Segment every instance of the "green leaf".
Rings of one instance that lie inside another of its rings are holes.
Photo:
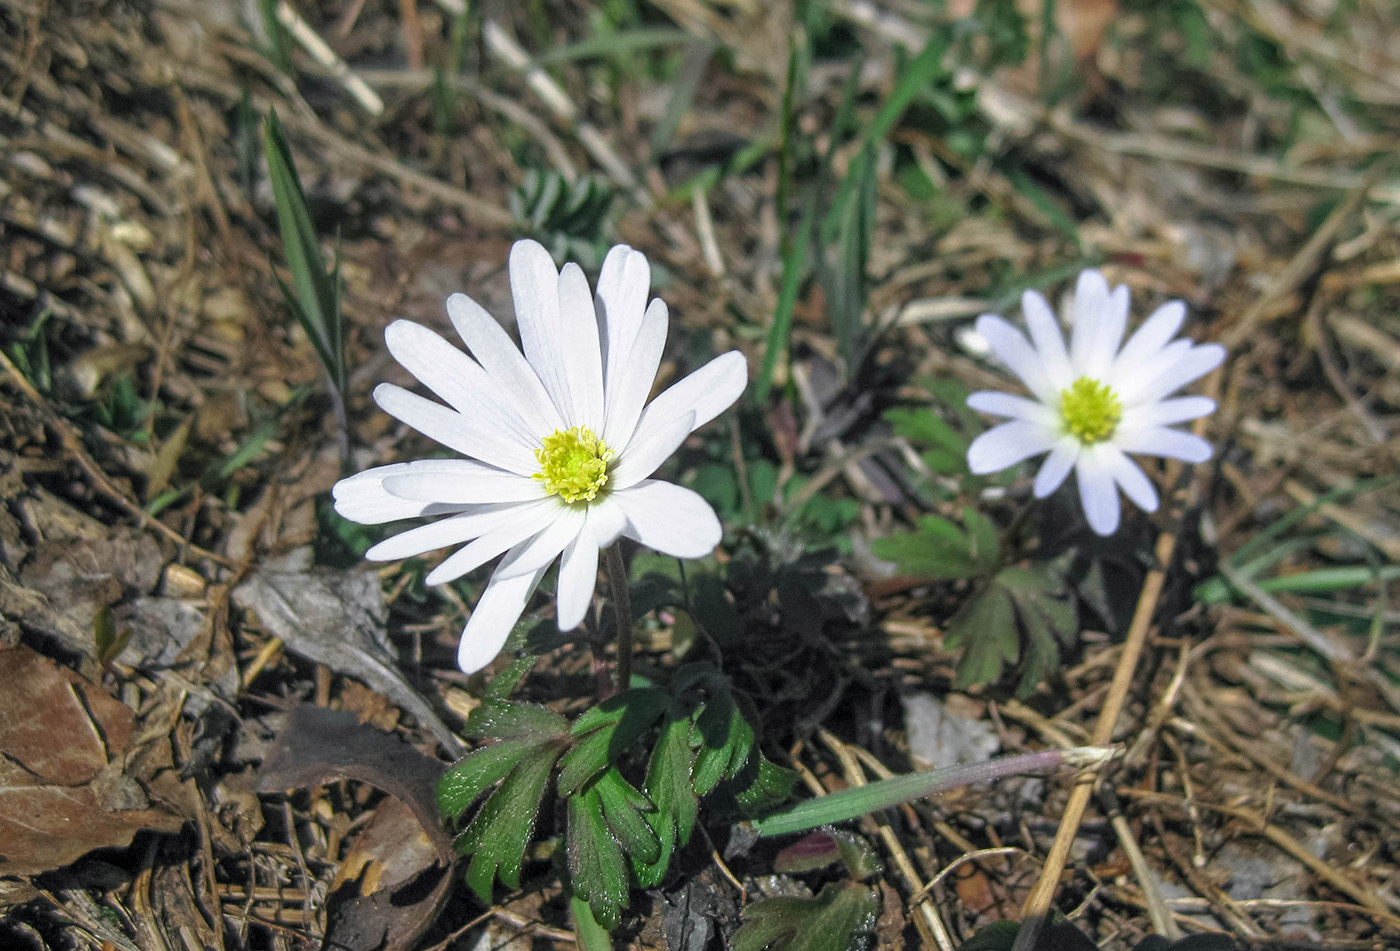
[[[469,885],[484,902],[490,903],[493,880],[498,877],[507,887],[518,888],[523,857],[537,817],[550,773],[561,751],[559,743],[538,743],[520,759],[515,767],[486,801],[467,827],[457,838],[456,845],[460,853],[472,855],[466,877]]]
[[[529,738],[542,739],[564,737],[569,734],[569,725],[564,718],[542,706],[520,702],[485,702],[471,713],[465,725],[465,732],[472,737],[501,740],[519,738]]]
[[[965,532],[953,523],[938,516],[929,515],[918,518],[913,532],[897,532],[872,542],[872,549],[878,557],[895,562],[902,572],[922,577],[947,580],[980,577],[995,568],[999,553],[995,529],[991,522],[970,508],[963,514],[972,532]]]
[[[752,821],[752,827],[762,837],[803,831],[859,817],[880,809],[888,808],[942,791],[978,782],[991,781],[1011,775],[1063,765],[1067,761],[1088,761],[1100,755],[1098,748],[1077,748],[1071,751],[1054,750],[1009,756],[981,762],[944,767],[932,770],[899,775],[802,802],[775,813]]]
[[[656,807],[656,812],[649,814],[646,819],[656,834],[661,849],[655,862],[633,861],[638,881],[643,888],[658,885],[664,875],[676,844],[684,845],[688,842],[697,814],[697,799],[691,784],[691,772],[695,755],[690,745],[691,720],[687,714],[674,706],[668,712],[649,763],[644,791]]]
[[[735,605],[728,595],[725,583],[718,575],[711,572],[700,571],[691,578],[691,604],[693,618],[714,641],[723,646],[734,643],[739,635],[739,615]]]
[[[446,819],[453,820],[459,818],[484,791],[502,779],[519,763],[522,758],[541,745],[541,741],[534,738],[519,738],[500,742],[474,750],[450,769],[439,782],[437,789],[438,810]]]
[[[892,407],[883,414],[885,420],[890,423],[896,434],[917,446],[942,449],[954,453],[965,454],[969,442],[929,407]]]
[[[539,657],[532,655],[526,655],[516,659],[493,676],[485,685],[482,695],[483,704],[507,700],[522,678],[532,669]],[[515,626],[504,649],[509,650],[517,646],[511,643],[519,636],[519,643],[523,645],[529,622],[522,621]]]
[[[575,937],[580,951],[613,951],[610,934],[596,919],[589,904],[577,895],[570,897],[570,908],[575,921]]]
[[[695,745],[699,747],[692,773],[692,785],[696,795],[705,796],[722,780],[738,774],[747,763],[754,748],[755,738],[753,729],[743,716],[732,695],[727,691],[718,693],[707,702],[696,719],[692,736]]]
[[[798,779],[796,771],[777,765],[760,752],[756,757],[756,764],[751,763],[752,779],[735,794],[735,802],[740,814],[750,818],[771,809],[775,804],[789,800]]]
[[[767,401],[779,361],[788,354],[793,313],[807,268],[807,260],[812,241],[812,225],[815,215],[815,192],[804,204],[796,239],[784,257],[780,291],[768,337],[763,361],[754,393],[755,402],[761,405]]]
[[[654,863],[660,856],[660,841],[644,816],[657,812],[656,807],[647,796],[635,788],[615,769],[610,769],[599,778],[592,788],[601,802],[604,817],[614,837],[624,850],[644,863]]]
[[[96,614],[93,621],[94,644],[96,651],[96,659],[101,668],[108,669],[129,643],[133,632],[131,628],[125,628],[118,632],[110,606],[104,606]]]
[[[620,909],[626,904],[629,887],[627,867],[622,852],[604,818],[601,798],[596,785],[568,798],[568,837],[567,860],[571,886],[575,895],[587,901],[596,920],[607,929],[616,928],[620,921]]]
[[[1021,663],[1017,695],[1026,696],[1058,668],[1061,648],[1074,643],[1078,635],[1078,618],[1057,569],[1049,564],[1031,568],[1005,567],[965,604],[945,629],[945,643],[949,648],[966,647],[966,651],[959,663],[955,683],[959,688],[990,683],[999,678],[1005,666]]]
[[[612,764],[647,732],[665,711],[671,700],[669,692],[657,687],[641,687],[628,690],[587,711],[576,720],[571,732],[576,737],[584,738],[561,759],[558,781],[560,795],[569,795]]]
[[[827,884],[814,899],[774,898],[749,904],[742,913],[742,924],[733,937],[731,946],[734,951],[852,951],[865,947],[867,935],[875,924],[879,906],[876,891],[858,882],[844,881]]]
[[[1011,593],[1024,634],[1024,646],[1018,695],[1024,698],[1059,667],[1061,645],[1072,644],[1077,638],[1077,617],[1074,607],[1069,601],[1048,567],[1037,569],[1007,568],[997,576],[997,583],[1004,585]]]
[[[957,690],[998,680],[1005,665],[1015,663],[1020,654],[1019,638],[1016,630],[1014,608],[1010,594],[1004,587],[993,582],[971,597],[948,625],[944,633],[944,643],[949,648],[966,647],[965,652],[958,665],[955,683]]]

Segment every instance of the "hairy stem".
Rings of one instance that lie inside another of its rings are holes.
[[[624,692],[630,686],[631,660],[633,649],[633,623],[627,572],[619,546],[615,544],[603,552],[604,566],[613,598],[617,633],[617,689]]]

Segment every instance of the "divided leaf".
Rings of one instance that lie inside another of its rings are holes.
[[[585,712],[576,720],[571,732],[573,736],[583,738],[561,759],[558,786],[560,795],[570,795],[613,763],[647,732],[665,711],[671,699],[668,691],[655,687],[643,687],[628,690]]]
[[[568,869],[574,894],[588,903],[597,922],[610,930],[620,923],[620,910],[626,901],[629,888],[628,873],[621,849],[614,840],[604,817],[601,799],[596,785],[587,790],[568,797]]]
[[[1000,677],[1005,667],[1019,663],[1020,671],[1017,694],[1024,697],[1058,668],[1061,647],[1074,643],[1078,633],[1077,616],[1072,603],[1067,599],[1063,581],[1050,565],[1029,568],[1005,567],[966,603],[945,629],[945,643],[949,648],[966,647],[959,664],[955,684],[958,688],[991,683]]]
[[[995,570],[1000,552],[996,531],[990,520],[969,507],[964,512],[964,529],[941,517],[930,515],[916,519],[916,530],[909,532],[898,532],[872,542],[872,549],[878,557],[895,562],[903,573],[917,576],[945,580],[981,577]]]
[[[873,889],[854,881],[828,883],[815,898],[773,898],[747,905],[742,914],[742,924],[733,937],[732,948],[736,951],[853,951],[865,946],[867,933],[874,927],[878,912],[878,897]]]
[[[757,762],[752,781],[736,793],[735,797],[738,813],[746,818],[752,818],[767,812],[777,805],[790,799],[798,778],[797,772],[774,763],[760,752],[755,758]]]
[[[459,819],[484,791],[505,777],[529,753],[539,748],[541,741],[531,738],[516,738],[476,749],[460,761],[445,774],[438,785],[437,796],[439,812],[449,820]]]
[[[725,692],[716,695],[709,700],[696,718],[693,733],[694,745],[699,747],[692,775],[692,786],[697,796],[707,795],[721,780],[737,775],[747,763],[754,749],[755,739],[753,728],[743,716],[732,694]]]
[[[966,458],[969,441],[928,407],[894,407],[885,411],[884,417],[892,426],[896,434],[920,449],[920,457],[931,472],[963,476],[968,473]]]
[[[569,733],[569,724],[564,718],[542,706],[520,702],[485,702],[471,713],[465,725],[465,732],[471,737],[502,740],[521,738],[532,738],[541,739],[566,737]]]
[[[655,813],[646,814],[647,821],[657,835],[659,846],[658,858],[651,863],[634,859],[634,869],[641,887],[653,887],[661,881],[669,865],[671,855],[677,842],[683,846],[688,842],[696,818],[698,801],[691,782],[691,772],[695,756],[690,744],[691,721],[688,715],[673,708],[668,712],[649,763],[645,786],[645,791],[657,808]]]
[[[472,856],[466,878],[471,888],[485,902],[490,902],[493,879],[498,877],[507,887],[518,888],[523,857],[536,821],[550,773],[562,749],[560,743],[547,741],[536,744],[522,756],[455,841],[458,851]]]

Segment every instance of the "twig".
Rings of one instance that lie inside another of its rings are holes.
[[[1389,928],[1400,928],[1400,916],[1394,915],[1379,898],[1350,877],[1338,871],[1285,831],[1267,822],[1263,815],[1244,807],[1210,803],[1197,800],[1196,805],[1201,808],[1231,816],[1241,820],[1255,833],[1264,837],[1324,879],[1331,886],[1349,896]],[[1153,791],[1119,788],[1119,795],[1137,800],[1185,808],[1179,797]]]
[[[619,184],[629,189],[638,189],[637,181],[631,170],[596,128],[588,122],[580,120],[579,111],[563,88],[543,69],[534,63],[529,55],[495,19],[487,19],[483,25],[482,36],[489,53],[510,68],[524,73],[525,82],[557,117],[575,128],[579,141],[599,165]]]
[[[1222,337],[1221,342],[1230,350],[1236,349],[1247,340],[1270,307],[1296,289],[1319,264],[1328,248],[1332,245],[1344,224],[1359,210],[1381,176],[1389,171],[1391,162],[1379,162],[1351,190],[1346,200],[1335,209],[1249,307]]]
[[[1147,638],[1156,605],[1165,581],[1165,572],[1174,555],[1177,538],[1173,532],[1163,532],[1156,546],[1157,567],[1149,572],[1143,585],[1117,667],[1090,741],[1092,745],[1104,746],[1110,743]],[[1023,922],[1012,951],[1028,951],[1035,947],[1084,813],[1093,792],[1094,774],[1082,776],[1072,791],[1040,877],[1023,906]]]
[[[278,20],[317,63],[329,71],[332,77],[341,84],[356,102],[370,114],[376,117],[382,115],[384,108],[383,100],[357,76],[353,73],[344,60],[335,53],[286,0],[280,0],[276,10]]]

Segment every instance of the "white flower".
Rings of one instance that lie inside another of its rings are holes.
[[[1195,435],[1168,427],[1209,414],[1216,407],[1213,399],[1197,396],[1163,399],[1215,368],[1224,359],[1225,349],[1217,344],[1194,345],[1190,339],[1172,340],[1185,319],[1186,307],[1180,300],[1164,304],[1123,344],[1129,309],[1128,287],[1110,288],[1100,271],[1084,270],[1079,277],[1074,301],[1075,317],[1068,351],[1050,305],[1038,292],[1026,291],[1021,301],[1031,340],[999,316],[983,314],[976,326],[993,351],[1023,382],[1035,399],[991,391],[972,393],[966,401],[972,409],[1012,419],[979,436],[968,449],[968,466],[974,474],[992,473],[1048,451],[1034,481],[1034,495],[1041,499],[1058,489],[1073,468],[1088,523],[1098,535],[1111,535],[1120,523],[1119,488],[1144,511],[1155,512],[1159,500],[1150,478],[1125,454],[1135,453],[1201,463],[1212,455],[1211,445]]]
[[[388,350],[400,364],[445,402],[446,406],[389,383],[378,386],[373,395],[382,410],[468,458],[414,461],[371,469],[339,482],[333,490],[336,512],[357,523],[374,524],[418,516],[444,516],[390,538],[367,551],[369,560],[397,560],[464,543],[426,576],[428,585],[447,583],[504,553],[463,632],[458,664],[467,673],[483,668],[500,650],[550,564],[562,553],[557,592],[557,626],[564,632],[582,623],[594,590],[600,551],[624,535],[669,556],[703,557],[721,540],[722,528],[710,505],[688,488],[647,478],[697,429],[737,400],[747,382],[747,362],[737,350],[719,356],[647,403],[667,336],[668,310],[660,298],[647,303],[651,270],[643,253],[618,245],[605,258],[595,296],[576,263],[557,271],[548,252],[535,241],[520,241],[512,247],[508,269],[524,354],[492,316],[463,293],[448,298],[446,311],[473,356],[469,357],[428,328],[402,319],[386,328]]]

